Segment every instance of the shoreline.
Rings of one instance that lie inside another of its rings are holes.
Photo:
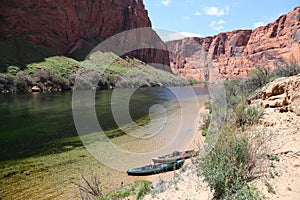
[[[183,167],[178,170],[173,172],[169,172],[168,176],[162,177],[152,182],[156,190],[163,189],[163,191],[156,194],[149,194],[145,196],[144,200],[151,200],[155,198],[159,200],[170,199],[191,199],[195,200],[202,199],[212,199],[213,195],[203,177],[199,173],[196,168],[195,163],[197,162],[197,158],[192,158],[186,160]],[[197,128],[197,132],[191,145],[190,148],[199,148],[200,145],[204,143],[205,137],[201,135],[202,130],[198,127],[202,124],[203,120],[202,114],[206,113],[207,109],[204,107],[204,103],[203,101],[200,105],[199,114],[200,112],[198,123],[195,124],[195,128]]]
[[[108,193],[113,191],[123,184],[126,185],[132,183],[137,180],[148,180],[154,183],[161,179],[170,180],[174,177],[174,172],[170,172],[146,177],[134,177],[128,176],[126,172],[117,171],[103,165],[90,154],[84,147],[75,147],[72,149],[65,152],[39,156],[35,156],[27,158],[3,162],[0,164],[2,169],[0,174],[1,178],[0,184],[1,186],[1,193],[0,198],[5,199],[76,199],[80,199],[79,191],[78,190],[74,183],[81,184],[81,173],[88,177],[89,177],[92,171],[99,178],[104,192]],[[198,123],[196,123],[194,128],[198,128]]]

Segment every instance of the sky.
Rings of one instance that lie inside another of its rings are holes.
[[[225,32],[240,29],[254,29],[258,27],[274,21],[280,16],[293,10],[295,7],[300,6],[300,0],[217,0],[144,0],[144,3],[149,15],[153,27],[164,40],[172,40],[181,38],[186,36],[191,37],[195,36],[198,37],[212,36],[221,32]]]

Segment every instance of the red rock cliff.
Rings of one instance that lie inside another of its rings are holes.
[[[245,76],[254,68],[260,65],[261,66],[273,67],[284,59],[288,59],[293,57],[300,62],[300,7],[296,7],[293,11],[285,15],[280,16],[275,22],[259,27],[254,30],[236,30],[231,32],[221,33],[213,37],[199,38],[187,38],[180,40],[167,42],[169,49],[174,53],[170,55],[172,71],[189,79],[194,79],[202,81],[203,77],[199,76],[195,64],[203,63],[203,56],[199,58],[199,51],[203,51],[207,52],[207,57],[205,61],[209,60],[217,67],[221,77],[226,78]]]
[[[142,0],[44,0],[2,0],[0,3],[0,30],[1,52],[6,52],[10,48],[9,54],[18,54],[13,58],[5,59],[3,54],[1,58],[4,63],[4,61],[16,63],[24,61],[31,61],[39,52],[34,51],[34,48],[41,49],[40,47],[51,55],[55,54],[64,55],[72,55],[83,59],[92,48],[100,42],[117,33],[135,28],[146,27],[151,27],[151,23],[149,19]],[[147,62],[159,63],[169,65],[169,58],[167,53],[147,49],[134,52],[133,55]],[[154,33],[158,42],[164,44],[156,33]],[[29,44],[30,49],[26,48]],[[11,46],[8,49],[7,45]],[[35,56],[29,54],[36,54]]]

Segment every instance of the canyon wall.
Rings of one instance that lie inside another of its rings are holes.
[[[147,27],[151,27],[151,23],[142,0],[55,0],[1,0],[0,5],[0,65],[7,65],[14,64],[21,65],[42,59],[47,56],[56,55],[61,55],[70,56],[79,59],[84,59],[87,54],[98,44],[102,41],[120,32],[136,28]],[[132,52],[131,55],[148,63],[157,63],[169,65],[169,57],[167,51],[163,51],[151,49],[143,49]],[[151,42],[164,48],[167,48],[157,34],[153,31],[150,38]],[[143,38],[142,41],[147,42],[148,38]]]
[[[188,79],[194,79],[200,81],[213,79],[210,71],[213,71],[215,77],[217,72],[222,79],[229,79],[235,77],[247,76],[253,68],[260,66],[273,67],[291,59],[298,61],[300,64],[300,7],[296,7],[293,11],[287,14],[280,16],[275,22],[259,27],[254,30],[237,30],[230,32],[221,33],[215,36],[203,38],[186,38],[179,40],[167,42],[170,53],[171,67],[174,73],[178,74]],[[211,70],[212,67],[216,70]]]

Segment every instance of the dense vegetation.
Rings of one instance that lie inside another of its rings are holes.
[[[259,106],[250,105],[247,99],[261,87],[273,80],[279,77],[283,77],[295,75],[300,73],[300,66],[296,61],[289,64],[275,68],[272,72],[269,68],[259,67],[247,77],[242,79],[237,79],[225,82],[227,110],[227,117],[224,119],[225,123],[220,129],[215,129],[216,123],[212,118],[214,112],[219,112],[224,108],[224,104],[216,102],[206,104],[207,109],[209,109],[209,113],[206,117],[202,127],[203,131],[203,135],[207,135],[207,140],[212,135],[218,134],[218,139],[213,147],[206,147],[207,154],[201,163],[199,169],[204,176],[209,185],[213,191],[216,199],[242,199],[253,200],[262,198],[258,191],[250,182],[258,176],[254,171],[255,167],[258,167],[260,159],[264,159],[264,145],[266,134],[263,132],[252,134],[246,131],[246,127],[250,126],[256,123],[263,114],[263,108]]]
[[[129,58],[125,60],[111,53],[104,53],[96,52],[90,56],[90,58],[84,61],[80,62],[70,58],[59,56],[50,57],[45,59],[44,62],[28,64],[25,69],[21,70],[19,66],[11,66],[7,68],[6,72],[0,74],[0,92],[25,92],[30,91],[33,86],[37,86],[42,91],[59,91],[70,90],[74,85],[76,79],[78,82],[77,87],[92,87],[96,89],[105,89],[117,87],[139,87],[162,86],[173,86],[184,85],[188,84],[183,79],[165,71],[160,70],[145,64],[138,60]]]

